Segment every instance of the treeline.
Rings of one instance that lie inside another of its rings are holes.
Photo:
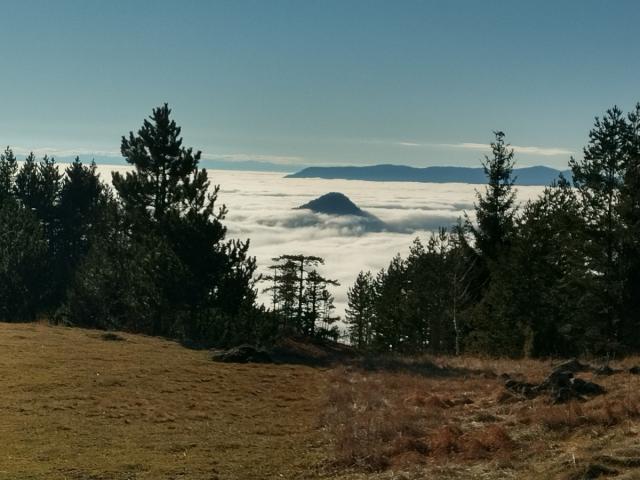
[[[277,335],[278,321],[275,315],[256,305],[256,260],[248,255],[249,241],[226,240],[226,229],[222,222],[227,211],[224,206],[217,207],[218,187],[211,188],[207,172],[199,167],[201,154],[183,146],[180,129],[170,117],[170,110],[166,104],[155,110],[139,131],[122,138],[121,154],[134,169],[124,174],[113,173],[112,188],[100,180],[95,164],[83,165],[78,158],[62,172],[51,157],[38,160],[31,153],[21,165],[8,147],[0,157],[0,321],[28,321],[41,317],[67,324],[109,329],[119,329],[177,338],[197,345],[228,345],[248,341],[259,344]]]
[[[406,258],[396,256],[387,267],[375,275],[362,272],[348,292],[347,320],[351,344],[370,351],[453,353],[470,352],[512,357],[590,354],[616,354],[636,352],[640,349],[640,161],[640,108],[640,103],[626,115],[616,106],[596,120],[581,159],[570,158],[573,185],[561,177],[537,198],[517,206],[513,179],[514,151],[506,144],[503,132],[496,132],[491,154],[482,161],[488,182],[483,192],[478,192],[474,218],[465,217],[452,229],[434,234],[424,243],[417,239]]]
[[[337,282],[320,274],[321,257],[288,254],[275,258],[268,275],[257,276],[255,259],[249,255],[249,241],[228,240],[224,220],[227,209],[217,203],[218,188],[211,185],[206,170],[199,168],[201,153],[182,146],[181,131],[166,104],[154,110],[137,133],[122,137],[121,154],[133,168],[124,174],[112,173],[111,186],[100,179],[95,164],[85,165],[78,159],[62,171],[52,158],[36,159],[33,153],[19,163],[9,147],[0,156],[0,321],[29,321],[42,318],[65,324],[163,335],[198,346],[226,346],[246,342],[262,344],[288,334],[336,340],[340,336],[331,289]],[[348,293],[346,320],[351,344],[370,352],[421,353],[480,353],[504,356],[539,356],[639,352],[640,302],[640,103],[627,115],[615,107],[595,122],[582,159],[570,159],[573,185],[562,177],[535,199],[520,205],[516,202],[513,176],[514,154],[501,132],[496,132],[491,154],[483,162],[488,184],[478,195],[474,217],[463,217],[453,229],[438,231],[425,241],[415,240],[406,259],[398,255],[378,274],[361,272]],[[258,305],[258,281],[263,280],[271,305]]]

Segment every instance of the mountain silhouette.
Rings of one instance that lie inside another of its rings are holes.
[[[296,208],[309,210],[315,213],[336,216],[348,216],[356,218],[354,225],[363,230],[371,232],[387,230],[387,226],[384,222],[374,215],[361,209],[344,194],[337,192],[330,192]]]
[[[330,192],[315,199],[297,208],[300,209],[308,209],[317,213],[321,213],[333,215],[350,215],[362,217],[371,217],[372,215],[361,209],[344,194],[337,192]]]
[[[400,165],[388,165],[331,167],[309,167],[290,175],[285,178],[313,178],[359,180],[374,181],[391,181],[437,183],[459,183],[482,184],[486,183],[486,177],[483,168],[457,167],[431,167],[419,168]],[[558,179],[560,174],[571,181],[571,174],[570,170],[562,171],[543,166],[514,169],[513,175],[516,179],[515,183],[522,186],[547,185]]]

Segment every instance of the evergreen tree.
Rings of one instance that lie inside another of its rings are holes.
[[[498,260],[494,268],[501,273],[493,276],[490,287],[475,312],[475,328],[468,341],[473,349],[498,355],[517,357],[522,356],[575,355],[584,351],[586,338],[591,334],[584,322],[588,301],[584,291],[585,268],[582,250],[584,239],[584,229],[577,198],[566,180],[562,179],[557,185],[547,188],[537,200],[527,203],[519,220],[509,253]]]
[[[114,172],[113,183],[125,215],[119,218],[110,247],[100,251],[94,248],[83,263],[70,304],[71,318],[81,322],[77,313],[91,307],[91,299],[101,294],[106,298],[118,298],[126,288],[128,295],[92,315],[93,322],[103,325],[120,324],[135,330],[178,337],[196,343],[221,344],[232,337],[237,341],[238,332],[247,331],[245,319],[255,308],[254,272],[255,260],[248,256],[248,242],[225,241],[226,229],[222,224],[226,211],[224,206],[215,211],[219,187],[211,187],[206,170],[198,168],[201,153],[182,146],[181,130],[170,117],[171,111],[166,104],[156,109],[138,132],[122,139],[121,153],[135,169],[123,175]],[[127,273],[120,271],[125,260],[132,265]],[[145,303],[148,310],[136,320],[132,318],[140,315]],[[243,326],[231,325],[237,321]]]
[[[313,335],[317,338],[336,341],[340,338],[340,330],[335,323],[339,321],[340,317],[333,314],[335,308],[334,301],[334,297],[326,287],[325,285],[321,290],[320,297],[320,309],[319,326],[314,329]]]
[[[330,285],[337,286],[340,284],[335,280],[328,279],[319,274],[317,270],[313,269],[307,273],[305,281],[304,298],[305,308],[303,318],[302,330],[304,334],[313,337],[319,333],[318,328],[319,323],[323,323],[320,337],[328,332],[327,327],[336,321],[330,314],[334,310],[333,301],[333,297],[326,288]]]
[[[45,277],[47,246],[40,223],[32,211],[27,209],[12,198],[7,198],[0,205],[0,321],[27,321],[36,319],[41,300],[41,292]]]
[[[350,344],[361,350],[370,347],[372,340],[372,331],[375,312],[374,308],[375,304],[373,284],[374,280],[370,272],[366,272],[360,271],[353,286],[349,289],[347,295],[348,301],[348,305],[345,312],[346,321],[348,328]]]
[[[113,173],[113,184],[126,210],[134,211],[160,222],[173,213],[199,212],[207,215],[215,223],[224,217],[224,206],[216,216],[214,210],[218,187],[209,192],[209,182],[206,170],[198,168],[202,153],[182,146],[181,129],[170,117],[171,111],[167,104],[154,110],[151,117],[145,121],[137,134],[130,132],[128,137],[122,137],[121,153],[128,163],[136,168],[124,175],[117,172]],[[225,232],[220,224],[220,233]]]
[[[36,209],[39,188],[38,169],[37,159],[33,153],[30,153],[25,159],[15,179],[15,193],[17,197],[28,209]]]
[[[272,297],[272,307],[274,312],[276,312],[281,321],[280,328],[283,332],[293,333],[296,329],[297,302],[298,284],[298,269],[296,264],[292,260],[281,257],[277,257],[272,259],[275,263],[269,267],[273,274],[264,276],[262,280],[272,284],[263,291],[270,293]]]
[[[82,258],[87,255],[91,245],[100,235],[108,235],[108,229],[113,226],[108,225],[109,214],[107,210],[114,207],[108,188],[102,183],[97,172],[95,162],[88,166],[82,164],[77,156],[73,163],[65,169],[60,190],[60,198],[56,214],[57,218],[59,231],[56,237],[56,248],[55,269],[58,286],[58,297],[62,300],[62,296],[69,286],[74,273]]]
[[[515,180],[512,176],[514,161],[514,152],[505,141],[503,132],[494,132],[495,140],[491,143],[492,157],[485,156],[482,165],[488,181],[484,194],[477,193],[478,202],[475,209],[476,213],[476,225],[467,220],[467,225],[473,236],[476,250],[485,263],[495,260],[509,244],[513,233],[515,192],[513,190],[513,184]]]
[[[324,259],[314,256],[299,255],[282,255],[272,259],[275,263],[271,265],[270,269],[273,273],[261,279],[272,284],[263,290],[271,295],[273,310],[280,319],[280,330],[287,334],[294,333],[311,337],[333,335],[327,328],[337,320],[330,314],[333,309],[333,298],[328,291],[328,285],[338,286],[337,281],[326,278],[319,273],[315,267],[324,264]]]
[[[285,319],[285,323],[297,333],[309,334],[315,323],[305,325],[305,306],[308,300],[306,295],[305,288],[308,283],[310,272],[315,271],[315,267],[324,264],[324,259],[315,256],[295,255],[288,254],[272,259],[275,263],[271,268],[275,271],[280,271],[280,276],[267,278],[278,283],[271,290],[278,298],[277,302],[281,304],[279,310]]]
[[[18,166],[16,158],[12,150],[8,147],[6,147],[5,151],[0,154],[0,206],[9,198],[14,197],[15,181],[15,177],[18,171]]]
[[[62,176],[54,159],[45,155],[39,163],[32,152],[27,157],[18,172],[15,179],[15,196],[25,207],[33,212],[41,225],[48,250],[44,270],[50,273],[50,281],[43,285],[44,290],[41,296],[42,304],[38,308],[47,309],[52,309],[56,307],[59,300],[57,293],[60,283],[55,266],[58,253],[56,249],[57,245],[57,237],[59,233],[59,225],[57,213]]]
[[[592,307],[593,316],[592,325],[599,330],[604,350],[616,349],[619,344],[619,326],[621,319],[622,293],[623,289],[620,265],[621,242],[623,225],[620,216],[618,207],[626,171],[626,163],[628,128],[624,115],[619,108],[615,107],[606,112],[602,119],[596,117],[595,124],[589,135],[589,143],[584,149],[582,161],[571,157],[570,164],[573,174],[575,187],[578,189],[582,203],[582,214],[586,220],[587,243],[586,260],[592,273],[590,290],[594,303]]]
[[[475,281],[471,286],[472,294],[478,301],[469,313],[470,318],[468,335],[466,341],[468,348],[493,353],[505,353],[505,348],[512,352],[516,350],[521,332],[512,329],[510,324],[499,324],[494,300],[486,294],[492,290],[491,281],[503,275],[504,262],[508,255],[508,250],[514,237],[515,195],[513,188],[514,180],[512,176],[514,161],[514,152],[504,140],[504,132],[497,131],[492,146],[492,158],[485,156],[483,167],[488,180],[484,195],[478,192],[478,202],[475,209],[476,215],[475,225],[467,218],[465,228],[471,233],[474,256],[473,261],[475,272],[469,276]]]
[[[375,323],[373,327],[373,348],[378,351],[384,352],[388,351],[400,353],[404,353],[407,340],[406,317],[405,313],[407,305],[406,298],[408,288],[405,262],[399,254],[392,259],[387,269],[380,270],[375,279],[374,286],[375,310]]]
[[[640,187],[640,103],[637,103],[634,109],[628,115],[625,148],[626,165],[619,208],[623,228],[621,261],[621,273],[624,284],[623,297],[624,309],[620,336],[624,341],[627,347],[637,351],[640,346],[637,332],[640,327]]]

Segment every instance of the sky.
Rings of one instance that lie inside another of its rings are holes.
[[[67,0],[0,0],[2,23],[0,30],[0,143],[12,145],[19,153],[31,150],[59,155],[118,156],[120,136],[138,128],[154,107],[168,101],[187,144],[203,151],[205,160],[243,161],[254,160],[289,165],[357,165],[391,163],[419,166],[442,165],[477,166],[495,130],[503,130],[516,149],[519,166],[543,164],[563,169],[571,155],[580,156],[594,118],[616,103],[627,111],[640,99],[637,30],[640,23],[640,2],[633,0],[518,1],[238,0],[219,1]]]

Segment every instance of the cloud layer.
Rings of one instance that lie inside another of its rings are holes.
[[[483,186],[464,184],[444,184],[284,178],[283,174],[256,172],[209,170],[211,183],[222,185],[218,200],[230,209],[225,222],[230,238],[251,239],[250,253],[256,257],[261,272],[266,273],[272,258],[285,254],[317,255],[325,258],[326,263],[321,269],[324,276],[338,280],[341,285],[332,290],[336,298],[337,313],[343,317],[347,299],[347,291],[361,269],[376,272],[387,265],[395,254],[406,255],[414,238],[425,238],[439,227],[452,225],[466,211],[472,215],[477,190]],[[369,231],[358,217],[334,217],[295,208],[331,191],[343,192],[362,209],[373,214],[388,226],[387,230]],[[542,187],[518,187],[518,199],[522,201],[535,197],[542,191]],[[99,170],[104,180],[109,182],[112,170],[125,171],[130,167],[100,165]],[[261,300],[268,303],[268,296],[262,295]]]
[[[407,147],[445,148],[459,149],[463,149],[484,152],[489,152],[491,148],[490,144],[468,142],[458,143],[421,143],[406,141],[400,141],[396,145]],[[536,155],[548,157],[553,156],[570,156],[576,152],[566,148],[555,147],[523,146],[509,145],[516,153],[523,154]]]
[[[360,270],[377,271],[386,266],[396,253],[406,254],[415,236],[426,237],[440,226],[450,226],[466,211],[472,212],[477,185],[457,184],[439,184],[311,179],[284,179],[282,174],[246,172],[210,171],[212,181],[221,185],[220,200],[230,209],[226,222],[231,237],[251,239],[251,253],[256,256],[261,270],[265,271],[272,258],[282,254],[299,253],[324,257],[327,263],[322,269],[324,274],[339,281],[342,285],[334,290],[338,312],[342,316],[346,302],[346,293]],[[369,231],[358,217],[338,217],[318,214],[294,208],[331,191],[344,193],[361,208],[375,215],[389,227],[386,231]],[[520,200],[534,197],[541,191],[542,187],[519,187]]]

